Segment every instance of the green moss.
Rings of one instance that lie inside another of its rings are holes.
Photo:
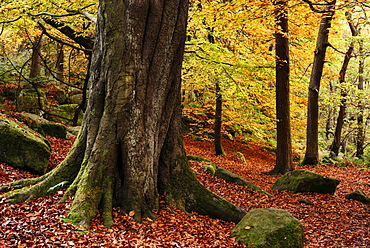
[[[68,217],[64,218],[63,221],[66,222],[70,222],[75,225],[79,225],[82,220],[82,217],[77,213],[69,213]]]
[[[202,161],[206,162],[213,163],[213,162],[205,158],[199,156],[193,155],[187,155],[187,159],[193,161],[200,161],[198,162]]]
[[[328,177],[306,170],[294,170],[296,171],[289,172],[284,175],[277,180],[272,187],[273,190],[287,190],[297,192],[310,192],[325,193],[334,194],[336,188],[340,181],[336,179]]]
[[[241,163],[246,163],[246,160],[243,154],[244,153],[238,152],[236,152],[235,155],[239,158],[241,158],[239,159],[243,162]]]
[[[76,109],[78,108],[78,104],[64,104],[59,106],[52,111],[52,115],[53,114],[67,119],[64,119],[56,117],[51,117],[51,120],[57,122],[61,122],[67,124],[71,124],[71,122],[67,120],[72,120],[75,114]],[[81,125],[83,116],[83,113],[81,112],[80,111],[77,123],[77,125]]]
[[[201,164],[203,167],[204,168],[211,174],[213,175],[215,174],[217,169],[217,165],[211,162],[202,162]]]
[[[48,164],[48,160],[50,153],[50,146],[46,139],[32,130],[26,127],[22,127],[17,123],[4,117],[0,117],[0,133],[2,144],[0,147],[0,159],[14,167],[27,170],[33,173],[40,174],[45,174]]]
[[[366,204],[370,204],[370,197],[366,195],[363,191],[358,190],[347,194],[346,194],[345,198],[347,199],[351,199],[362,202],[362,203]]]
[[[42,129],[45,134],[50,136],[62,139],[67,139],[67,127],[59,123],[47,122],[43,121],[38,123],[39,125]]]
[[[286,211],[281,209],[254,209],[249,212],[245,216],[236,227],[232,229],[233,235],[239,242],[248,243],[248,247],[257,247],[262,248],[279,247],[283,248],[288,247],[303,247],[303,225]]]

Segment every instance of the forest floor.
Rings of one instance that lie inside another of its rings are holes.
[[[215,157],[212,142],[195,140],[185,137],[185,144],[188,154],[204,157],[229,170],[273,194],[275,199],[253,191],[248,188],[216,178],[207,173],[197,162],[190,162],[197,177],[207,188],[247,211],[256,208],[278,208],[287,210],[303,224],[305,232],[305,247],[370,247],[370,206],[344,198],[345,194],[359,189],[369,195],[370,170],[362,170],[356,166],[339,167],[335,165],[315,167],[311,166],[297,167],[297,169],[306,169],[341,180],[334,195],[311,193],[296,193],[285,191],[274,191],[269,189],[279,176],[269,176],[263,173],[271,170],[276,158],[259,144],[224,141],[224,147],[227,155]],[[71,201],[60,205],[54,205],[64,195],[62,190],[53,195],[23,203],[15,204],[9,204],[7,199],[0,199],[0,247],[244,247],[231,236],[231,229],[235,224],[222,221],[193,213],[187,214],[179,210],[169,208],[161,201],[159,209],[153,212],[159,217],[155,220],[147,219],[140,224],[135,222],[130,216],[119,214],[119,209],[114,209],[114,226],[108,229],[103,226],[99,216],[92,221],[90,232],[84,229],[62,221],[66,215]],[[71,146],[72,141],[48,137],[53,147],[50,163],[50,169],[62,160]],[[0,163],[0,187],[15,180],[35,176],[20,170],[14,169],[6,164]],[[243,164],[235,153],[242,152],[247,162]],[[314,205],[305,205],[298,202],[299,199],[310,200]]]

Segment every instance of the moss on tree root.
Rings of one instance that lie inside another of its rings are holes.
[[[223,179],[227,182],[231,182],[236,183],[240,185],[245,186],[257,192],[265,194],[270,197],[274,198],[274,196],[262,189],[258,186],[250,182],[231,172],[221,167],[209,160],[201,157],[192,155],[187,155],[188,160],[199,161],[203,162],[202,165],[209,173],[219,178]]]

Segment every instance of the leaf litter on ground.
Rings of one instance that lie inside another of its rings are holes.
[[[226,169],[259,186],[276,197],[272,198],[235,183],[228,183],[207,173],[199,162],[191,161],[190,164],[201,183],[214,192],[247,211],[256,208],[278,208],[287,210],[303,224],[305,232],[305,247],[370,247],[370,206],[344,198],[345,194],[359,189],[369,195],[370,170],[361,170],[356,166],[339,167],[335,165],[325,166],[299,166],[300,169],[306,169],[342,180],[334,195],[311,193],[299,193],[269,190],[279,176],[269,176],[264,173],[271,170],[276,157],[257,143],[246,144],[238,141],[224,141],[225,156],[214,156],[213,143],[208,141],[200,141],[185,137],[185,147],[188,154],[204,157]],[[0,199],[0,247],[245,247],[231,236],[231,230],[236,224],[170,208],[161,200],[159,209],[153,211],[157,216],[156,220],[146,219],[141,223],[137,223],[131,216],[121,214],[119,208],[114,209],[114,225],[109,229],[105,228],[99,215],[93,220],[89,231],[80,227],[61,221],[67,216],[71,201],[56,206],[65,191],[60,190],[54,194],[43,198],[16,204],[10,204],[7,199]],[[48,169],[53,168],[64,159],[74,140],[64,140],[48,137],[53,147]],[[34,177],[34,175],[11,167],[0,162],[0,187],[10,182],[24,178]],[[246,164],[235,155],[236,151],[242,153],[246,160]],[[312,202],[312,206],[305,204],[302,200]]]

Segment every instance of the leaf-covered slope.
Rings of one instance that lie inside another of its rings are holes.
[[[285,209],[302,222],[305,230],[305,247],[365,247],[370,242],[369,238],[370,211],[369,207],[358,202],[345,199],[345,194],[360,189],[369,195],[370,170],[361,171],[356,167],[338,167],[334,166],[302,167],[321,174],[334,177],[341,180],[335,195],[308,193],[294,193],[286,191],[270,191],[271,186],[278,177],[265,175],[263,172],[269,171],[274,161],[274,156],[262,150],[263,146],[256,144],[250,144],[246,145],[238,142],[225,142],[226,156],[215,156],[212,142],[194,140],[186,138],[185,143],[188,153],[204,157],[216,163],[251,182],[274,194],[277,198],[272,198],[236,184],[228,183],[207,173],[198,162],[190,162],[198,178],[211,190],[230,201],[248,211],[254,208],[278,208]],[[160,209],[155,211],[158,217],[155,221],[148,219],[141,224],[136,223],[130,216],[120,216],[118,208],[114,212],[115,225],[107,230],[102,224],[99,218],[93,219],[91,232],[87,233],[68,223],[61,223],[60,218],[65,218],[70,202],[57,206],[53,206],[62,196],[62,190],[53,195],[45,198],[18,204],[8,204],[5,199],[0,202],[0,247],[6,246],[31,247],[37,244],[52,247],[57,247],[65,244],[76,247],[132,247],[136,244],[142,246],[174,247],[178,246],[189,247],[244,247],[233,239],[230,231],[236,224],[193,214],[189,215],[175,209],[170,209],[165,205],[161,204]],[[71,142],[48,137],[53,149],[50,167],[57,164],[71,146]],[[4,164],[0,164],[0,187],[11,181],[31,176],[27,173],[12,168]],[[233,154],[238,151],[243,153],[248,163],[243,163]],[[314,205],[306,205],[297,201],[301,199],[310,200]]]

